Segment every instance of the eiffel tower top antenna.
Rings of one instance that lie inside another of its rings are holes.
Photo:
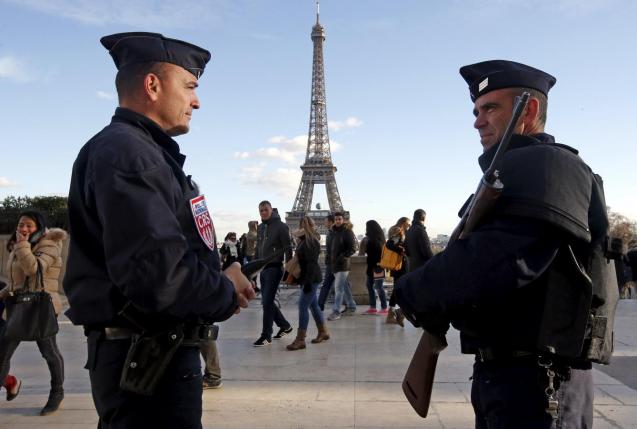
[[[325,30],[319,21],[320,4],[316,0],[316,24],[312,27],[311,38],[313,45],[313,58],[310,115],[306,156],[304,164],[301,166],[302,176],[292,211],[286,213],[286,221],[291,229],[297,228],[302,217],[307,216],[314,218],[317,228],[321,234],[326,233],[322,220],[331,212],[343,212],[345,219],[349,218],[349,213],[344,210],[336,183],[335,176],[337,169],[332,162],[329,139],[327,115],[323,52],[323,43],[325,39]],[[311,206],[315,184],[324,184],[330,210],[312,210]]]

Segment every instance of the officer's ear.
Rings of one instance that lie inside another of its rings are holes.
[[[534,97],[530,97],[527,105],[523,113],[521,118],[520,123],[523,124],[523,129],[535,128],[535,127],[539,121],[539,111],[540,103],[538,99]]]
[[[158,100],[161,89],[161,80],[158,74],[152,73],[148,73],[144,78],[143,85],[143,89],[145,94],[150,100],[154,102]]]

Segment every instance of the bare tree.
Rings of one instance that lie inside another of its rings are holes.
[[[631,220],[621,214],[609,210],[610,235],[614,238],[621,238],[624,244],[624,252],[629,243],[635,243],[637,246],[637,221]]]

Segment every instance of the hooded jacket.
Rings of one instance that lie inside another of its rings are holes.
[[[332,228],[330,247],[330,264],[332,272],[335,273],[345,271],[350,271],[350,257],[356,252],[356,239],[349,223],[343,223],[339,228],[335,224]]]
[[[269,219],[263,221],[258,227],[257,236],[257,258],[261,259],[269,256],[283,248],[287,247],[288,251],[285,252],[286,260],[290,260],[292,256],[291,243],[290,235],[288,226],[282,222],[280,216],[274,209]],[[276,261],[269,264],[273,266],[282,264],[284,258],[283,255]]]

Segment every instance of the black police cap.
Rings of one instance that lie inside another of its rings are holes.
[[[205,66],[211,58],[210,52],[195,45],[179,40],[167,38],[158,33],[142,32],[127,32],[105,36],[100,39],[103,46],[108,50],[113,59],[118,70],[135,63],[154,62],[166,62],[180,66],[199,78],[203,74]]]
[[[471,100],[474,101],[479,97],[491,91],[498,89],[516,87],[521,87],[535,89],[547,95],[549,91],[556,82],[556,78],[549,74],[538,69],[516,62],[504,60],[491,60],[465,66],[460,68],[459,72],[469,86]]]

